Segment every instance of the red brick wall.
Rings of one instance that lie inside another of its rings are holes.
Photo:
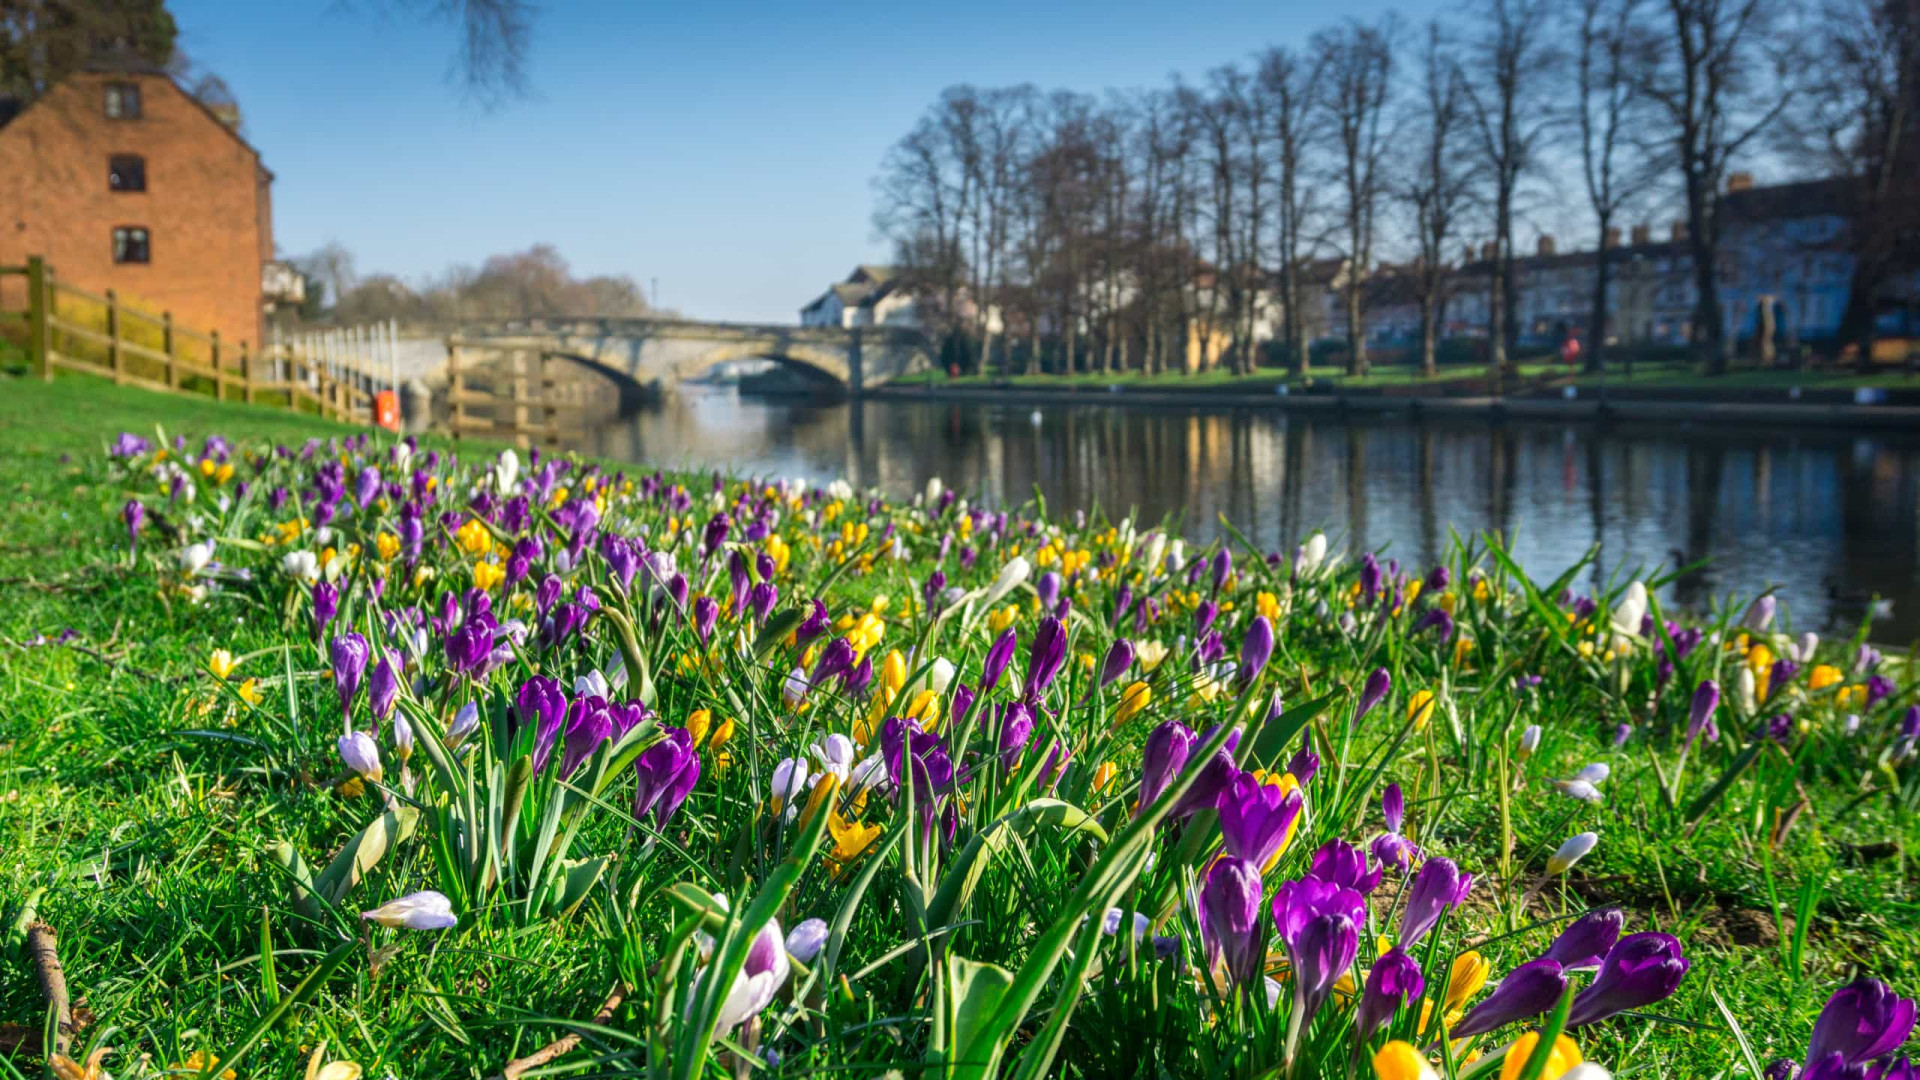
[[[97,293],[112,288],[124,302],[171,313],[179,325],[202,331],[218,330],[226,342],[262,341],[261,269],[272,248],[268,183],[255,152],[164,76],[80,73],[63,82],[0,131],[0,265],[19,265],[30,255],[44,255],[60,279]],[[146,192],[118,192],[108,186],[108,160],[114,154],[139,154],[145,158]],[[114,263],[112,229],[138,225],[150,231],[150,263]],[[114,82],[134,82],[141,87],[142,115],[137,119],[108,119],[104,111],[105,86]]]

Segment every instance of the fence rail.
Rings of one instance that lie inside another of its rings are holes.
[[[558,442],[563,418],[583,407],[584,388],[577,380],[564,379],[566,361],[546,354],[494,346],[482,341],[448,338],[446,369],[448,380],[446,429],[456,438],[472,436],[490,439],[511,439],[523,447]]]
[[[372,426],[382,420],[397,423],[397,409],[388,417],[379,416],[379,391],[392,383],[390,372],[375,372],[367,358],[354,351],[319,347],[318,340],[271,343],[259,349],[223,341],[218,332],[202,332],[175,323],[170,312],[154,313],[119,300],[112,289],[98,294],[60,280],[44,259],[32,256],[24,266],[0,265],[0,296],[11,278],[25,278],[26,310],[0,310],[0,334],[12,340],[24,336],[24,348],[34,373],[49,381],[57,371],[103,376],[120,385],[284,407],[347,423]]]

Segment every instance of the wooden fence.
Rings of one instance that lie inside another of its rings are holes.
[[[176,324],[168,311],[157,314],[121,302],[111,289],[99,295],[59,280],[43,259],[33,256],[25,266],[0,266],[0,291],[12,276],[25,278],[26,310],[0,310],[0,337],[21,341],[34,373],[49,381],[57,370],[109,377],[115,384],[284,407],[348,423],[372,425],[376,422],[376,397],[382,381],[372,373],[285,343],[251,350],[246,342],[223,342],[218,332],[204,333]]]
[[[507,349],[481,341],[449,337],[446,370],[448,381],[446,429],[456,438],[511,439],[523,447],[558,442],[563,420],[583,407],[585,388],[579,380],[568,378],[568,360],[522,349]]]

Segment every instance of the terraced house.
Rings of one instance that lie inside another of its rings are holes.
[[[132,60],[108,59],[95,62],[66,78],[26,107],[0,105],[0,264],[18,265],[32,256],[43,256],[62,279],[91,292],[113,290],[124,303],[172,314],[177,323],[237,342],[263,342],[263,270],[273,253],[270,189],[273,177],[237,130],[237,116],[222,115],[189,95],[166,72]]]

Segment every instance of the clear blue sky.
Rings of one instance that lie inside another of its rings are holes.
[[[1370,18],[1391,6],[1384,0],[1348,0],[1337,7],[1267,0],[1197,3],[1136,2],[824,3],[631,3],[549,0],[539,14],[531,56],[532,96],[490,114],[464,100],[448,74],[457,39],[453,28],[390,12],[381,0],[173,0],[183,48],[200,65],[227,78],[241,103],[248,135],[275,174],[275,232],[280,250],[294,256],[336,239],[356,254],[360,272],[387,271],[412,279],[538,242],[555,243],[579,272],[630,274],[645,287],[657,276],[663,303],[696,317],[792,322],[799,307],[855,264],[887,254],[873,235],[871,181],[884,152],[947,85],[1032,83],[1087,91],[1162,84],[1174,71],[1195,79],[1268,43],[1298,43],[1340,15]],[[1399,3],[1401,13],[1420,18],[1445,0]]]

